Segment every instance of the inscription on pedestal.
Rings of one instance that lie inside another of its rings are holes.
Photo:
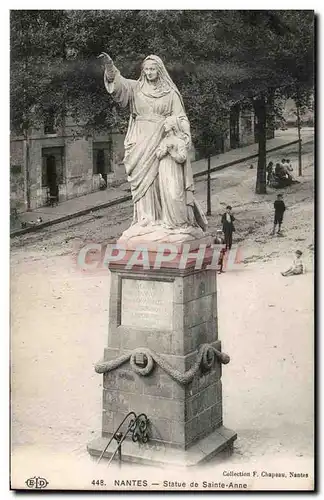
[[[148,280],[140,280],[123,278],[122,282],[121,293],[121,325],[137,328],[149,328],[157,330],[172,330],[173,303],[173,283],[167,282]]]

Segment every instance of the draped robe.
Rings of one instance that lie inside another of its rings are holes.
[[[176,90],[171,87],[164,88],[155,92],[139,80],[125,79],[117,69],[113,82],[109,82],[106,73],[104,79],[106,90],[112,95],[113,99],[123,107],[130,106],[130,116],[128,128],[125,140],[125,150],[124,163],[127,175],[127,179],[130,184],[134,205],[134,218],[133,223],[158,223],[161,217],[161,203],[158,178],[159,170],[159,161],[156,155],[156,150],[163,137],[163,124],[166,117],[173,115],[180,119],[183,130],[188,131],[188,143],[190,139],[190,126],[183,107],[180,96]],[[188,171],[187,189],[193,189],[192,173]]]

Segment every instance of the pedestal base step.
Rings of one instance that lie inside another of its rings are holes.
[[[141,444],[125,440],[122,445],[122,462],[129,462],[146,465],[157,466],[186,467],[195,466],[209,461],[218,455],[231,454],[233,449],[233,443],[237,437],[237,433],[222,426],[210,434],[196,443],[186,450],[182,450],[165,445],[153,443]],[[91,456],[99,457],[104,449],[108,442],[108,438],[99,437],[88,444],[87,449]],[[113,441],[108,449],[102,458],[110,458],[117,445],[116,441]]]

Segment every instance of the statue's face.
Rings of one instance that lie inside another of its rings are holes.
[[[150,61],[146,61],[148,62],[145,62],[143,69],[145,75],[148,81],[152,81],[153,82],[157,80],[158,78],[158,71],[157,67],[155,63]]]
[[[167,117],[164,123],[164,129],[166,133],[174,129],[176,124],[175,125],[175,121],[173,117]]]

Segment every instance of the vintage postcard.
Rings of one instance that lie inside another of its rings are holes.
[[[143,491],[313,491],[315,487],[314,448],[314,98],[314,10],[11,10],[10,15],[10,154],[11,332],[10,349],[11,461],[10,484],[12,490]]]

